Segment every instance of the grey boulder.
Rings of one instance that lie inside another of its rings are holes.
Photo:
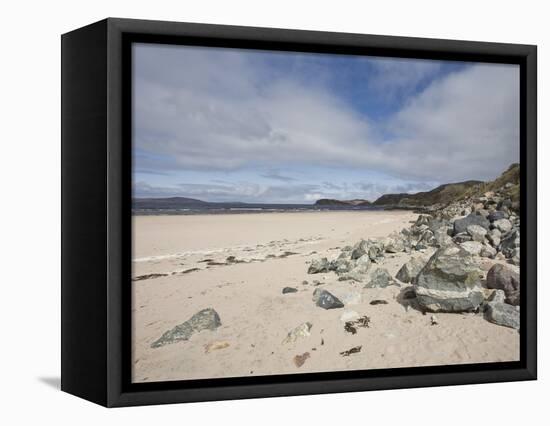
[[[412,258],[400,268],[396,275],[397,279],[404,283],[408,283],[413,282],[418,274],[422,269],[426,263],[426,259],[420,258]]]
[[[516,329],[519,329],[520,325],[520,311],[515,307],[511,305],[505,303],[493,302],[488,302],[484,314],[484,318],[488,321],[498,325],[504,326]]]
[[[378,268],[372,272],[369,278],[369,282],[366,284],[365,288],[384,288],[397,283],[395,281],[386,269],[382,268]]]
[[[180,341],[188,340],[194,333],[204,330],[214,330],[221,326],[220,318],[217,312],[212,308],[208,308],[202,310],[195,314],[188,320],[183,323],[176,326],[172,329],[166,332],[157,340],[151,344],[151,348],[157,348],[162,346]]]
[[[467,216],[463,218],[455,220],[453,225],[454,229],[453,234],[455,235],[463,232],[467,232],[467,227],[473,225],[477,225],[482,227],[488,230],[490,226],[490,222],[484,217],[480,215],[474,214],[476,213],[472,213]]]
[[[509,300],[507,301],[514,305],[519,305],[520,276],[516,269],[512,266],[500,264],[494,264],[487,273],[486,288],[503,290]]]
[[[328,309],[343,308],[344,304],[337,298],[332,294],[326,290],[317,288],[314,292],[312,300],[315,302],[316,306],[320,307],[324,309]]]
[[[414,288],[419,306],[422,310],[436,312],[461,312],[477,310],[484,299],[480,284],[480,270],[472,255],[459,246],[448,246],[437,250],[417,276]]]

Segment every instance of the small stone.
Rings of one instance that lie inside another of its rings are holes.
[[[493,222],[493,226],[497,229],[503,233],[505,233],[509,232],[512,228],[512,223],[507,219],[500,219]]]
[[[299,368],[300,367],[304,364],[307,359],[310,358],[310,353],[308,352],[306,352],[300,355],[296,355],[293,360],[295,365]]]
[[[230,346],[230,343],[226,341],[216,341],[207,344],[204,346],[205,350],[205,353],[209,353],[215,350],[218,350],[226,348]]]
[[[300,338],[304,337],[308,337],[311,335],[310,331],[312,327],[312,323],[306,322],[301,324],[289,332],[285,338],[282,343],[285,344],[292,343]]]
[[[378,300],[373,300],[368,304],[373,305],[375,306],[376,305],[388,304],[388,302],[384,300],[376,299]]]
[[[295,293],[298,291],[296,288],[290,287],[284,287],[282,290],[282,294]]]
[[[318,306],[324,309],[328,309],[343,308],[344,304],[337,298],[329,292],[323,289],[316,289],[313,294],[313,300],[316,304]]]
[[[315,274],[320,273],[329,272],[330,264],[327,258],[323,258],[321,259],[313,260],[310,265],[308,269],[308,274]]]
[[[437,319],[435,315],[431,315],[430,319],[431,323],[432,326],[437,325],[438,325],[438,323]]]

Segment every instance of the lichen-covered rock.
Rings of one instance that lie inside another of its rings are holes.
[[[188,340],[194,333],[204,330],[215,330],[221,325],[221,321],[217,312],[211,308],[207,308],[196,313],[188,320],[183,323],[176,326],[172,329],[166,332],[157,340],[151,344],[151,348],[157,348],[162,346],[180,341]]]
[[[317,288],[314,292],[312,298],[316,305],[324,309],[328,309],[343,308],[344,304],[337,298],[332,294],[326,290]]]
[[[397,279],[404,283],[409,283],[413,282],[416,277],[421,270],[427,262],[427,260],[420,257],[415,257],[417,258],[412,258],[400,268],[396,275]]]
[[[312,323],[306,322],[301,324],[289,332],[285,338],[282,343],[285,344],[292,343],[303,337],[308,337],[311,335],[310,331],[312,327]]]
[[[478,225],[488,230],[490,226],[490,222],[486,218],[481,215],[476,214],[472,213],[467,216],[463,218],[455,220],[453,224],[454,228],[453,234],[455,235],[460,233],[467,232],[468,226],[474,225]]]
[[[486,320],[495,324],[504,326],[516,329],[519,329],[520,325],[520,312],[518,308],[511,305],[505,303],[493,302],[488,302],[483,316]]]
[[[322,259],[317,259],[312,261],[308,269],[308,274],[313,274],[329,272],[330,268],[330,263],[327,258],[320,258]]]
[[[476,241],[482,243],[485,241],[485,237],[487,233],[487,229],[484,228],[478,225],[471,225],[467,227],[467,233],[471,236],[473,241]]]
[[[493,222],[493,227],[497,229],[503,233],[505,233],[509,232],[512,228],[512,223],[507,219],[502,218],[504,219],[500,219]]]
[[[477,309],[484,299],[480,284],[480,270],[472,255],[462,248],[457,246],[449,246],[437,250],[417,276],[415,286],[416,299],[421,309],[436,312],[456,312],[473,311]]]
[[[369,282],[364,286],[367,288],[384,288],[397,283],[395,281],[386,269],[382,268],[378,268],[372,272],[369,278]]]
[[[480,254],[483,248],[483,244],[477,241],[467,241],[459,245],[462,248],[472,255],[476,256]]]

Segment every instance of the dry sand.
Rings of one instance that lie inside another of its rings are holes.
[[[410,212],[324,212],[173,216],[134,216],[134,252],[133,277],[142,279],[133,282],[133,381],[138,382],[384,368],[506,361],[519,360],[519,333],[515,330],[492,324],[475,314],[437,314],[438,325],[431,325],[430,316],[407,308],[396,299],[403,287],[393,286],[383,289],[364,289],[362,284],[349,281],[339,282],[335,273],[307,275],[307,261],[321,257],[335,258],[345,245],[352,245],[362,238],[382,237],[408,226],[418,216]],[[165,332],[204,308],[214,308],[219,314],[222,324],[216,331],[202,331],[183,341],[157,348],[149,346]],[[328,310],[317,307],[312,300],[312,293],[319,285],[347,302],[345,308]],[[370,328],[359,328],[356,334],[346,332],[340,316],[349,310],[371,318]],[[290,343],[283,343],[287,333],[304,322],[312,323],[311,335]],[[381,265],[394,275],[411,255],[402,253],[388,256]],[[308,352],[309,356],[301,367],[295,366],[294,357]],[[361,352],[343,357],[340,352],[362,345]],[[281,294],[285,286],[298,288],[298,293]],[[378,299],[386,300],[387,304],[372,306],[369,302]],[[242,263],[227,264],[226,259],[231,256]]]

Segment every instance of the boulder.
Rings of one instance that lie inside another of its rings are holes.
[[[484,228],[478,225],[471,225],[467,227],[467,233],[471,236],[473,241],[475,241],[483,243],[485,241],[485,237],[487,233],[487,229]]]
[[[402,236],[396,234],[392,234],[384,240],[384,247],[386,252],[391,253],[397,253],[401,252],[405,250],[405,244]]]
[[[313,301],[315,302],[316,306],[320,307],[324,309],[328,309],[343,308],[344,304],[337,298],[332,294],[326,290],[317,288],[313,294]]]
[[[520,325],[520,313],[519,309],[511,305],[505,303],[493,302],[488,302],[484,314],[484,318],[488,321],[498,325],[504,326],[516,329],[519,329]]]
[[[508,214],[507,214],[503,211],[498,210],[491,212],[488,217],[488,219],[491,223],[492,222],[502,219],[506,219],[508,218]]]
[[[448,246],[437,250],[417,276],[414,288],[418,304],[421,309],[434,312],[460,312],[477,310],[484,299],[480,284],[480,270],[472,255],[459,246]]]
[[[329,272],[330,268],[330,264],[327,258],[320,258],[322,259],[317,259],[312,261],[308,269],[308,274],[313,274]]]
[[[495,228],[502,232],[500,233],[505,233],[509,232],[512,228],[512,224],[509,219],[503,219],[505,218],[494,221],[492,225]]]
[[[477,241],[467,241],[459,245],[462,248],[472,255],[476,256],[480,254],[483,248],[483,244]]]
[[[519,272],[512,266],[500,264],[496,264],[487,272],[486,288],[503,290],[506,295],[514,305],[519,305],[520,277]]]
[[[474,214],[476,213],[472,213],[467,216],[463,218],[455,220],[453,226],[453,236],[460,233],[467,232],[467,227],[473,225],[477,225],[482,227],[488,230],[490,226],[490,222],[484,217],[480,215]]]
[[[368,253],[368,243],[366,240],[362,240],[356,244],[351,252],[351,259],[355,260],[363,256]]]
[[[487,238],[493,247],[497,248],[500,244],[501,240],[501,232],[497,229],[493,229],[487,233]]]
[[[416,277],[421,270],[427,262],[427,260],[423,258],[411,258],[408,262],[403,265],[397,273],[396,276],[397,279],[404,283],[408,283],[413,282]]]
[[[217,312],[212,308],[208,308],[202,310],[195,314],[188,320],[176,326],[172,329],[165,332],[161,337],[151,344],[151,348],[157,348],[162,346],[180,341],[188,340],[194,333],[204,330],[214,330],[221,326],[220,318]]]
[[[520,254],[515,250],[520,248],[520,234],[519,229],[514,229],[503,237],[501,241],[501,251],[505,256],[507,258],[511,258],[515,256]]]
[[[487,244],[484,244],[480,252],[480,255],[481,257],[492,258],[497,254],[497,250],[491,246]]]
[[[392,277],[386,269],[382,268],[378,268],[372,272],[369,278],[369,282],[366,284],[365,288],[383,288],[387,287],[396,283]]]

